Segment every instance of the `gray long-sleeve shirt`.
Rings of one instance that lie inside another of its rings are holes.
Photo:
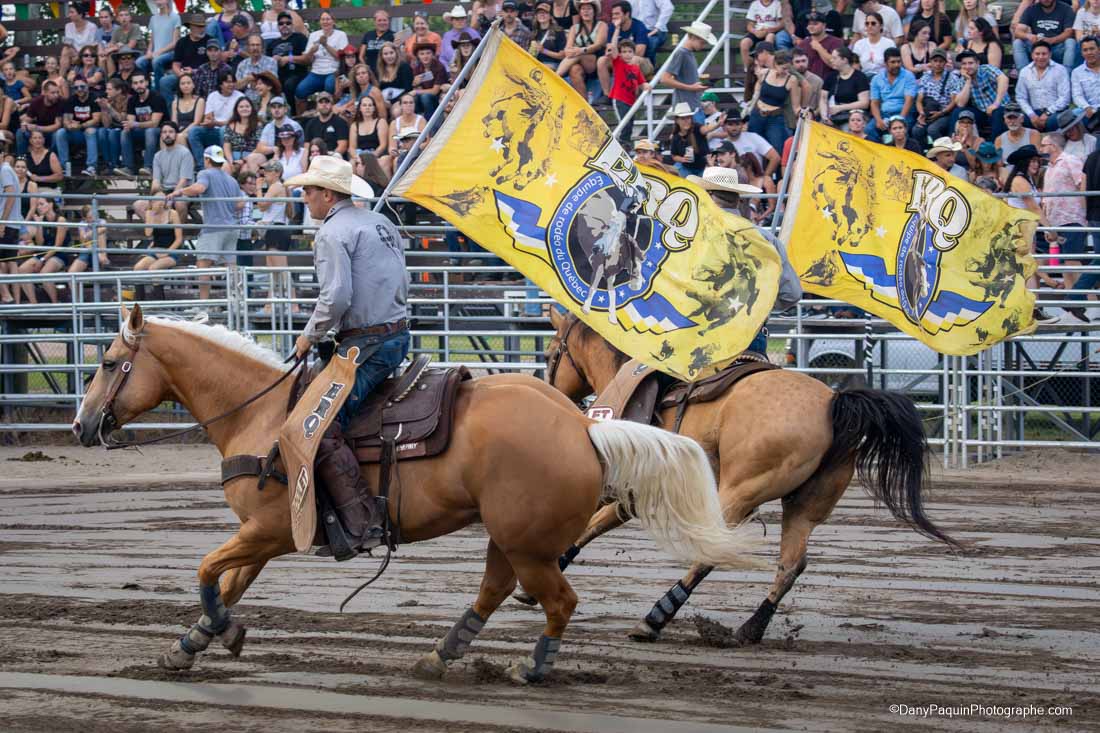
[[[342,200],[334,206],[317,232],[315,239],[315,264],[320,290],[315,309],[303,333],[315,344],[332,328],[341,331],[390,323],[405,318],[407,314],[408,277],[400,236],[394,224],[380,214],[355,207],[351,200]]]

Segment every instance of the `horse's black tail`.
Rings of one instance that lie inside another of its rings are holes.
[[[833,442],[821,465],[827,467],[854,456],[859,479],[877,501],[883,503],[896,518],[904,522],[921,534],[959,549],[959,543],[933,524],[924,512],[923,495],[928,482],[928,445],[916,406],[907,396],[877,390],[856,389],[835,393],[831,406]]]

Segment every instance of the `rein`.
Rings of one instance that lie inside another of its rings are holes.
[[[547,381],[550,386],[554,386],[555,379],[557,371],[563,356],[567,359],[573,368],[584,382],[590,384],[586,375],[573,358],[569,351],[568,344],[568,339],[572,331],[582,320],[574,316],[572,320],[559,340],[558,348],[552,356],[552,360],[548,366],[548,370]]]
[[[111,386],[101,411],[101,417],[98,434],[101,444],[109,450],[144,446],[158,443],[177,438],[198,431],[235,414],[271,392],[296,371],[305,363],[308,353],[299,356],[289,355],[282,363],[294,362],[290,369],[285,372],[274,382],[256,394],[234,407],[210,419],[158,437],[134,441],[115,441],[109,439],[109,434],[119,426],[113,411],[114,402],[133,370],[133,363],[140,348],[140,341],[135,339],[127,359],[121,364],[119,372]],[[103,433],[106,425],[108,432],[107,438]]]

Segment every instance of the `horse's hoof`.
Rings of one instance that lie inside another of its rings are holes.
[[[739,645],[744,646],[759,644],[762,641],[763,633],[752,629],[748,629],[743,625],[734,633],[733,638]]]
[[[522,685],[541,681],[542,677],[534,673],[534,660],[530,658],[518,662],[507,670],[508,677],[515,683]]]
[[[658,641],[660,637],[660,631],[654,629],[649,625],[647,621],[643,619],[628,633],[628,637],[632,640],[638,642],[643,642],[652,643]]]
[[[182,671],[189,670],[193,665],[197,655],[189,653],[183,650],[178,641],[176,641],[167,653],[162,654],[158,659],[157,663],[159,668],[171,671]]]
[[[435,649],[429,653],[423,656],[417,661],[412,670],[413,675],[420,679],[428,681],[437,681],[442,679],[447,670],[447,666]]]
[[[513,599],[527,606],[534,606],[537,604],[537,600],[533,595],[522,589],[519,589],[512,595]]]
[[[224,648],[228,650],[233,658],[239,658],[245,640],[246,632],[246,628],[237,622],[231,620],[229,626],[219,635],[219,639]]]

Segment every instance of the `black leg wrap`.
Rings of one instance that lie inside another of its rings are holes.
[[[436,650],[442,660],[448,662],[461,658],[466,652],[470,644],[485,625],[485,621],[471,608],[466,610],[463,616],[437,645]]]
[[[581,548],[575,545],[571,545],[559,558],[558,564],[561,571],[564,571],[573,561],[578,555],[581,549]]]
[[[757,643],[762,639],[769,624],[777,609],[777,605],[768,599],[765,600],[754,613],[736,632],[736,638],[743,643]]]
[[[690,597],[691,591],[685,587],[679,580],[671,589],[664,594],[645,617],[645,621],[654,631],[661,631]]]

